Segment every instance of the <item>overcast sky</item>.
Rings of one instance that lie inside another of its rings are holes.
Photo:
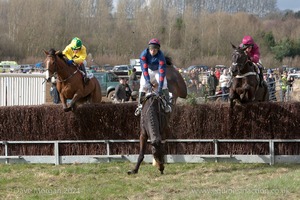
[[[295,11],[299,11],[300,9],[300,0],[277,0],[277,6],[280,10],[284,10],[289,9]]]

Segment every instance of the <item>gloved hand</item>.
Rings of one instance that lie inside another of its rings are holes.
[[[72,60],[68,60],[67,63],[68,65],[72,65],[74,61]]]
[[[152,85],[149,81],[146,86],[148,92],[151,92],[152,90]]]

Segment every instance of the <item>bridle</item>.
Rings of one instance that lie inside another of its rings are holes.
[[[241,66],[239,67],[244,66],[250,61],[248,58],[244,61],[245,62],[239,63],[237,62],[238,58],[242,57],[241,56],[247,56],[245,52],[243,51],[235,50],[234,52],[236,53],[232,56],[235,56],[235,62],[232,63],[232,66],[237,66],[235,67]],[[242,55],[240,56],[238,55]],[[240,57],[237,57],[238,56]]]
[[[245,66],[249,63],[251,63],[251,60],[250,60],[245,52],[241,49],[235,49],[235,54],[233,54],[234,59],[235,57],[235,62],[232,63],[232,66],[237,68],[238,73],[239,74],[234,77],[237,78],[243,78],[247,76],[253,75],[257,75],[256,74],[255,72],[249,72],[242,74],[240,72],[244,67]],[[246,56],[247,58],[242,62],[238,63],[238,58],[241,58],[242,56]]]
[[[52,64],[50,65],[54,65],[54,69],[53,73],[49,78],[55,77],[61,69],[57,66],[57,62],[56,62],[57,60],[56,55],[47,55],[47,57],[49,57],[54,60]],[[66,78],[62,80],[59,79],[59,76],[57,80],[59,82],[65,82],[71,78],[79,71],[77,67],[77,69],[75,71]],[[47,70],[49,71],[48,68]]]

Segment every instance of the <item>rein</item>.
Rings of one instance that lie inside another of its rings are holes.
[[[53,64],[55,68],[53,75],[49,78],[51,78],[55,76],[59,70],[62,70],[58,68],[56,62],[57,59],[56,56],[50,55],[47,56],[54,58],[54,60],[55,60]],[[77,67],[77,69],[75,71],[66,78],[62,80],[59,79],[59,76],[57,80],[59,82],[65,82],[71,78],[79,71]]]

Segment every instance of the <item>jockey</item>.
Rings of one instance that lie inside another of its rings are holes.
[[[73,38],[70,44],[66,46],[62,53],[69,59],[66,63],[70,65],[74,63],[80,67],[80,71],[81,69],[84,73],[84,83],[87,84],[89,80],[87,77],[86,69],[85,69],[87,65],[86,58],[87,57],[86,48],[83,44],[82,46],[82,42],[78,37],[74,37],[76,38]]]
[[[150,82],[156,80],[158,84],[158,89],[157,91],[160,96],[164,96],[166,101],[165,108],[164,107],[165,112],[171,112],[171,108],[168,104],[169,100],[169,92],[167,87],[166,72],[166,61],[163,53],[160,49],[160,40],[154,38],[149,41],[148,46],[140,55],[140,61],[142,69],[142,74],[140,81],[140,85],[138,103],[138,107],[135,112],[136,117],[141,113],[143,96],[144,97],[147,92],[151,92],[153,84]]]
[[[251,62],[255,65],[257,69],[256,69],[260,79],[259,84],[261,87],[263,84],[263,71],[262,73],[263,68],[262,64],[260,62],[260,53],[258,45],[256,44],[251,36],[247,35],[248,36],[244,36],[243,40],[242,38],[242,42],[240,45],[241,48],[246,48],[245,51],[249,58]]]

